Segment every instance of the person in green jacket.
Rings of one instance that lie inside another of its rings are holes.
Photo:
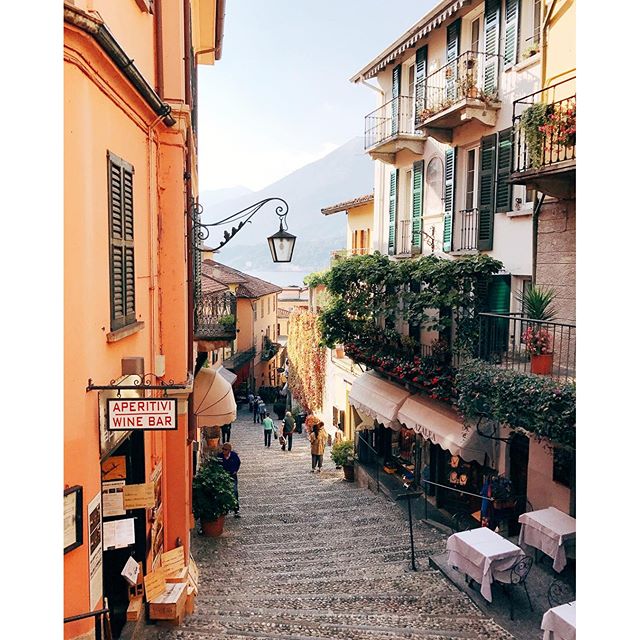
[[[275,430],[275,426],[268,412],[267,412],[262,424],[263,424],[264,440],[264,446],[270,448],[271,444],[271,440],[272,434]]]

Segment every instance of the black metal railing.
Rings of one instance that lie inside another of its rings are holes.
[[[576,159],[576,95],[575,88],[576,78],[573,77],[518,99],[513,104],[513,174],[550,167]]]
[[[221,293],[203,294],[197,295],[194,304],[194,334],[196,339],[204,340],[211,339],[234,339],[236,335],[236,311],[237,303],[236,296],[229,292],[219,292]]]
[[[415,122],[416,126],[420,125],[430,118],[463,100],[470,99],[480,100],[486,103],[498,101],[501,64],[501,57],[494,54],[487,54],[475,51],[467,51],[423,79],[416,83],[415,112]]]
[[[228,369],[236,369],[242,366],[254,358],[256,354],[256,348],[252,346],[251,348],[238,352],[232,355],[223,362],[223,365]]]
[[[456,232],[454,235],[454,250],[477,250],[478,246],[478,208],[472,208],[458,211],[456,219]]]
[[[548,375],[556,379],[575,380],[576,372],[576,326],[573,324],[532,320],[519,313],[503,314],[481,313],[479,327],[479,345],[478,354],[479,358],[501,367],[529,373]]]
[[[365,150],[391,139],[399,135],[414,135],[418,137],[425,137],[422,133],[415,130],[414,121],[414,101],[413,96],[399,96],[390,100],[376,110],[365,116]]]
[[[274,357],[278,352],[280,348],[280,344],[271,340],[270,338],[264,337],[263,342],[261,354],[261,361],[267,361]]]
[[[89,618],[94,618],[94,636],[95,640],[110,640],[112,636],[110,622],[108,607],[102,609],[64,618],[63,622],[65,624]]]

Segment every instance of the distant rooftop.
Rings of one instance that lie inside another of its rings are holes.
[[[374,194],[368,194],[362,196],[321,209],[321,213],[324,215],[328,215],[365,205],[374,200]]]
[[[221,284],[226,285],[234,284],[237,285],[236,296],[239,298],[258,298],[263,296],[281,292],[282,288],[274,284],[250,275],[209,259],[205,259],[202,263],[202,267],[203,275]]]

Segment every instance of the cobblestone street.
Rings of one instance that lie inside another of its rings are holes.
[[[411,571],[408,525],[400,508],[382,496],[343,481],[343,472],[334,468],[327,448],[322,473],[311,473],[309,444],[303,435],[295,434],[292,452],[282,452],[277,442],[268,449],[264,447],[261,425],[254,425],[244,407],[232,429],[231,442],[243,461],[239,474],[241,518],[226,517],[224,536],[217,538],[194,537],[193,554],[201,575],[195,614],[188,616],[181,628],[145,627],[143,640],[179,640],[275,638],[286,640],[337,639],[395,640],[473,638],[505,639],[513,637],[489,618],[439,572],[429,568],[427,556],[444,551],[446,535],[419,522],[414,526],[419,572]]]

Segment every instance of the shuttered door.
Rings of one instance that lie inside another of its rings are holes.
[[[398,169],[391,171],[390,181],[389,204],[389,250],[388,248],[389,255],[395,255],[396,235],[396,221],[397,197]]]
[[[497,166],[495,212],[505,212],[511,210],[511,205],[512,187],[508,180],[511,171],[512,149],[512,143],[511,128],[498,132]]]
[[[108,193],[110,248],[111,327],[114,330],[135,322],[135,266],[134,251],[133,166],[110,152],[108,152]]]
[[[422,221],[423,199],[424,171],[424,159],[413,163],[413,178],[412,201],[412,253],[421,253],[422,247]]]
[[[484,51],[486,55],[484,71],[483,86],[484,92],[488,94],[496,93],[498,86],[499,60],[500,12],[501,0],[486,0],[485,5],[485,36]]]
[[[427,61],[427,46],[423,46],[416,51],[415,82],[416,89],[415,104],[415,108],[416,124],[418,124],[418,116],[426,107],[426,83]]]
[[[493,245],[493,232],[495,203],[494,198],[496,159],[496,135],[494,134],[482,138],[480,152],[480,165],[478,189],[478,250],[491,250]]]
[[[457,148],[448,148],[445,153],[445,190],[443,223],[443,250],[448,253],[452,248],[452,239],[453,217],[455,202],[455,179],[456,171],[455,167],[456,163]]]
[[[488,299],[489,313],[504,315],[509,314],[510,308],[511,279],[509,275],[492,276],[489,284]],[[509,318],[493,318],[491,330],[494,334],[492,338],[491,343],[497,352],[507,349],[509,341]]]
[[[398,65],[392,69],[392,86],[391,125],[391,134],[394,135],[398,133],[399,125],[399,108],[400,96],[401,74],[401,65]]]
[[[519,10],[520,0],[506,0],[505,21],[505,65],[515,64],[517,61],[519,32]]]
[[[456,92],[458,69],[456,61],[459,55],[459,48],[460,28],[461,20],[459,19],[447,27],[447,46],[446,55],[448,64],[446,74],[446,98],[450,100],[456,99]]]

